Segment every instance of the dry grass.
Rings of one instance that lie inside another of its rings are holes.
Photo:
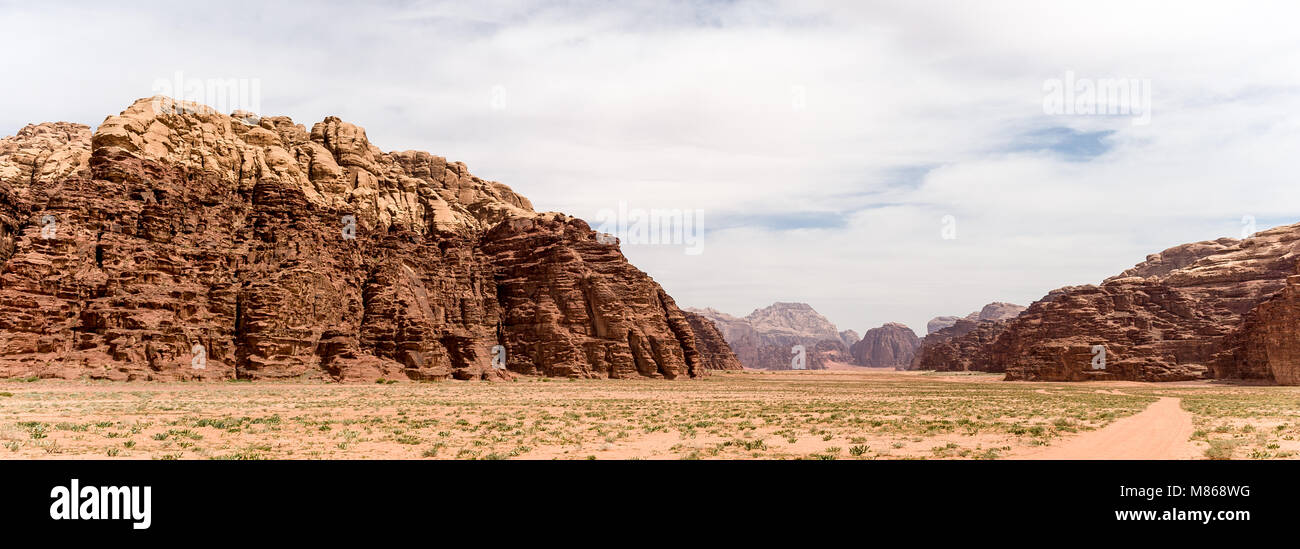
[[[1015,449],[1050,444],[1076,432],[1095,429],[1143,409],[1159,395],[1178,396],[1206,427],[1207,438],[1242,440],[1234,449],[1235,457],[1290,457],[1288,443],[1297,432],[1297,388],[1124,385],[1122,394],[1091,384],[1006,383],[991,375],[950,375],[855,371],[841,372],[726,373],[694,381],[521,379],[514,382],[459,382],[352,385],[309,383],[130,383],[10,380],[0,383],[0,458],[259,459],[513,459],[745,459],[874,459],[947,458],[996,459]]]
[[[1150,394],[1166,394],[1183,398],[1183,408],[1195,414],[1196,431],[1191,438],[1207,442],[1206,457],[1212,459],[1296,459],[1300,454],[1300,387],[1281,387],[1216,385],[1192,390],[1152,390]]]

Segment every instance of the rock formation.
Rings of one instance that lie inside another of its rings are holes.
[[[937,316],[927,322],[927,335],[932,334],[949,327],[953,326],[957,321],[962,320],[962,317],[952,316]],[[974,316],[976,313],[972,313]]]
[[[839,332],[840,341],[847,347],[850,347],[862,339],[855,330],[844,330]]]
[[[768,307],[756,310],[742,319],[710,308],[703,309],[687,308],[688,312],[696,313],[710,320],[718,326],[727,342],[745,367],[757,369],[790,370],[795,346],[803,346],[806,369],[824,369],[828,361],[850,363],[851,357],[834,324],[806,304],[778,302]]]
[[[339,380],[505,378],[513,373],[577,377],[691,378],[710,368],[735,368],[735,357],[709,333],[697,333],[697,326],[651,278],[628,263],[616,245],[600,242],[585,222],[559,213],[535,213],[529,201],[504,185],[472,176],[463,164],[418,151],[384,152],[371,144],[362,128],[331,117],[307,129],[285,117],[218,114],[203,106],[156,98],[140,100],[92,132],[85,126],[63,123],[32,125],[0,144],[0,375],[109,379],[273,379],[317,377]]]
[[[900,368],[909,366],[921,342],[910,328],[900,323],[887,323],[880,327],[867,330],[860,341],[851,346],[850,350],[854,364],[872,367],[893,367]]]
[[[743,366],[730,347],[721,332],[711,320],[699,314],[687,311],[683,311],[695,335],[696,348],[702,356],[701,364],[705,370],[742,370]]]
[[[940,330],[921,339],[918,351],[908,368],[914,370],[963,371],[1001,371],[992,362],[990,345],[1005,329],[1007,322],[1003,320],[983,320],[959,319],[954,325]]]
[[[948,316],[934,318],[926,325],[929,332],[921,341],[917,352],[907,369],[949,371],[1001,371],[992,363],[991,350],[988,346],[1003,330],[1007,321],[1018,316],[1026,307],[1004,302],[994,302],[986,305],[980,310],[961,318]]]
[[[1265,369],[1272,373],[1272,362],[1251,358],[1252,353],[1276,351],[1278,358],[1287,355],[1281,343],[1269,348],[1268,340],[1283,333],[1271,331],[1287,319],[1287,292],[1256,314],[1257,321],[1236,342],[1248,342],[1246,348],[1227,349],[1233,342],[1228,336],[1243,325],[1243,316],[1284,288],[1295,269],[1300,248],[1300,224],[1265,230],[1245,240],[1224,239],[1181,245],[1148,257],[1146,261],[1099,284],[1057,289],[1021,313],[990,346],[993,368],[1004,368],[1010,380],[1065,380],[1110,379],[1161,381],[1196,379],[1210,376],[1263,378]],[[1094,345],[1105,350],[1104,368],[1093,368]]]
[[[927,335],[932,334],[949,327],[953,326],[960,320],[966,320],[974,322],[983,321],[993,321],[1008,320],[1019,315],[1026,307],[1004,302],[994,302],[986,305],[979,311],[973,312],[965,317],[947,316],[940,316],[932,318],[927,324]]]
[[[1005,302],[994,302],[986,305],[977,313],[971,313],[977,317],[972,320],[983,321],[998,321],[1009,320],[1015,318],[1024,311],[1027,307]]]
[[[1287,385],[1300,385],[1300,275],[1291,275],[1287,280],[1284,289],[1246,314],[1241,325],[1224,339],[1223,351],[1216,355],[1210,366],[1215,378],[1258,380]]]

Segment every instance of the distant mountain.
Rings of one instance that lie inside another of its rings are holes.
[[[730,315],[711,308],[688,308],[684,310],[711,320],[716,325],[743,365],[750,369],[789,370],[797,353],[796,346],[803,346],[804,365],[809,369],[825,369],[827,361],[848,362],[852,360],[841,334],[834,324],[805,303],[778,302],[770,306],[756,310],[743,318]]]
[[[920,344],[920,340],[910,328],[900,323],[888,323],[880,327],[868,330],[860,341],[851,346],[850,352],[854,360],[854,364],[875,367],[889,367],[904,368],[912,362],[915,353]]]
[[[1017,317],[1027,307],[1004,302],[994,302],[986,305],[979,311],[971,313],[965,317],[947,316],[940,316],[932,318],[927,324],[927,335],[955,325],[957,321],[963,319],[976,322],[981,321],[991,321],[1006,320]]]
[[[856,331],[850,329],[839,332],[840,339],[845,345],[849,347],[861,340],[861,338]]]
[[[957,321],[962,320],[962,317],[954,316],[937,316],[927,322],[927,335],[932,334],[949,327],[953,326]],[[974,316],[976,313],[972,313]]]

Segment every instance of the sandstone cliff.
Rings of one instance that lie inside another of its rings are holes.
[[[1100,284],[1058,289],[1026,309],[989,347],[993,367],[1005,369],[1008,379],[1041,380],[1113,379],[1163,381],[1194,379],[1213,375],[1208,366],[1226,351],[1227,336],[1242,324],[1243,316],[1285,287],[1288,275],[1295,271],[1300,244],[1300,224],[1263,231],[1245,240],[1224,239],[1181,245],[1148,257],[1146,261]],[[1265,369],[1256,360],[1227,361],[1219,372],[1224,376],[1263,377]],[[1285,296],[1277,304],[1261,311],[1262,326],[1276,325],[1286,317]],[[1093,368],[1094,346],[1105,347],[1105,368]],[[1272,337],[1255,332],[1246,340]],[[1241,354],[1259,351],[1258,347],[1247,347]]]
[[[1008,320],[1019,315],[1027,307],[1004,302],[994,302],[986,305],[979,311],[973,312],[965,317],[949,316],[940,316],[932,318],[927,324],[927,335],[932,334],[949,327],[953,326],[960,320],[966,320],[974,322],[985,321],[995,321]]]
[[[992,361],[990,344],[1006,329],[1007,322],[1003,320],[982,320],[960,319],[954,325],[928,335],[920,341],[920,346],[908,368],[914,370],[959,371],[1001,371]]]
[[[993,302],[963,318],[953,317],[937,317],[929,322],[927,328],[929,332],[920,342],[919,348],[907,369],[916,370],[959,371],[1002,371],[993,364],[989,345],[1004,329],[1007,321],[1016,318],[1027,307],[1005,302]],[[950,324],[946,319],[954,319]]]
[[[977,313],[972,313],[977,321],[1001,321],[1013,319],[1020,315],[1027,307],[1005,302],[994,302],[986,305]]]
[[[712,321],[702,315],[687,311],[683,311],[695,335],[696,348],[702,355],[702,366],[707,370],[742,370],[743,366],[726,341],[722,333]]]
[[[867,330],[860,341],[854,344],[850,349],[854,364],[872,367],[895,367],[900,368],[909,366],[921,342],[910,328],[900,323],[887,323],[880,327]]]
[[[955,325],[958,321],[963,319],[963,317],[946,315],[944,316],[938,316],[931,319],[927,322],[927,335],[932,334],[949,327]],[[973,312],[971,316],[976,315]]]
[[[1278,294],[1263,302],[1244,316],[1243,323],[1225,338],[1223,345],[1224,350],[1216,355],[1211,363],[1211,369],[1215,378],[1256,380],[1288,385],[1300,385],[1300,275],[1293,275],[1287,278],[1286,285]]]
[[[585,222],[561,214],[534,212],[529,201],[504,185],[474,177],[463,164],[417,151],[384,152],[370,143],[363,128],[330,117],[308,129],[285,117],[227,116],[198,105],[156,98],[140,100],[96,129],[65,123],[32,125],[0,144],[0,375],[111,379],[268,379],[318,377],[340,380],[505,378],[512,373],[578,377],[691,377],[713,367],[734,367],[734,357],[703,334],[651,278],[628,263],[616,245],[601,243]]]

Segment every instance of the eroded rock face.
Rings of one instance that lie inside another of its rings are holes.
[[[1288,275],[1294,271],[1300,246],[1300,225],[1270,229],[1245,240],[1225,239],[1182,245],[1148,257],[1147,261],[1101,284],[1058,289],[1022,312],[990,346],[993,365],[1006,370],[1008,379],[1065,381],[1095,379],[1169,381],[1207,377],[1212,359],[1225,350],[1225,337],[1242,322],[1243,315],[1283,288]],[[1094,345],[1105,346],[1105,369],[1093,368]],[[1240,370],[1256,375],[1249,367]]]
[[[908,368],[915,370],[959,371],[1001,371],[1000,366],[993,364],[990,345],[1004,329],[1007,322],[1017,317],[1026,307],[1004,302],[993,302],[963,318],[951,317],[935,317],[927,327],[931,332],[921,340],[919,348]],[[947,325],[940,327],[935,322],[941,320]],[[955,319],[948,323],[946,319]]]
[[[956,324],[963,317],[951,316],[937,316],[927,322],[927,335],[932,334]]]
[[[1007,321],[959,319],[954,325],[928,335],[921,339],[919,349],[908,368],[914,370],[959,371],[999,371],[992,361],[990,344],[1000,335],[1007,325]]]
[[[20,130],[16,136],[0,139],[0,182],[5,182],[0,187],[0,262],[7,261],[14,253],[17,240],[28,226],[41,226],[41,218],[33,219],[26,206],[35,203],[44,204],[53,199],[50,187],[52,183],[71,177],[87,175],[91,133],[89,127],[83,125],[61,122],[29,125]]]
[[[687,311],[683,311],[694,332],[696,347],[703,356],[702,364],[705,370],[742,370],[743,366],[730,347],[721,332],[711,320],[699,314]]]
[[[720,330],[742,364],[750,369],[789,370],[798,353],[797,346],[802,348],[803,363],[807,369],[825,369],[827,361],[849,363],[852,359],[834,324],[806,304],[777,302],[771,306],[756,310],[742,319],[713,309],[686,309],[712,321]]]
[[[1225,339],[1224,350],[1217,355],[1211,365],[1215,378],[1256,380],[1288,385],[1300,385],[1300,274],[1288,277],[1286,286],[1275,296],[1263,302],[1244,317],[1242,324]]]
[[[559,376],[628,378],[637,376],[673,378],[694,376],[703,371],[702,359],[695,345],[696,337],[687,318],[668,295],[646,275],[628,264],[616,246],[601,243],[584,221],[558,215],[527,218],[511,218],[488,232],[482,247],[497,270],[497,294],[505,311],[502,329],[508,348],[511,371]]]
[[[921,341],[908,326],[898,323],[887,323],[880,327],[867,330],[860,341],[853,345],[850,350],[854,364],[872,367],[904,367],[910,364]]]
[[[530,202],[504,185],[474,177],[463,165],[421,152],[383,152],[371,144],[362,128],[331,117],[309,129],[284,117],[226,116],[197,105],[156,98],[139,101],[95,130],[67,123],[31,125],[0,145],[0,375],[116,379],[273,379],[317,377],[340,380],[506,378],[514,373],[579,377],[689,377],[728,360],[716,347],[700,351],[691,322],[651,278],[629,264],[615,245],[599,243],[585,222],[561,214],[533,212]],[[507,369],[492,367],[501,345]]]
[[[927,324],[927,334],[933,334],[954,325],[961,320],[966,320],[971,322],[1008,320],[1014,318],[1024,311],[1027,307],[1005,302],[994,302],[986,305],[979,311],[975,311],[964,317],[950,316],[941,316],[931,319]]]
[[[1027,307],[1005,302],[994,302],[986,305],[977,313],[972,313],[977,321],[996,321],[1009,320],[1014,318],[1024,311]]]

